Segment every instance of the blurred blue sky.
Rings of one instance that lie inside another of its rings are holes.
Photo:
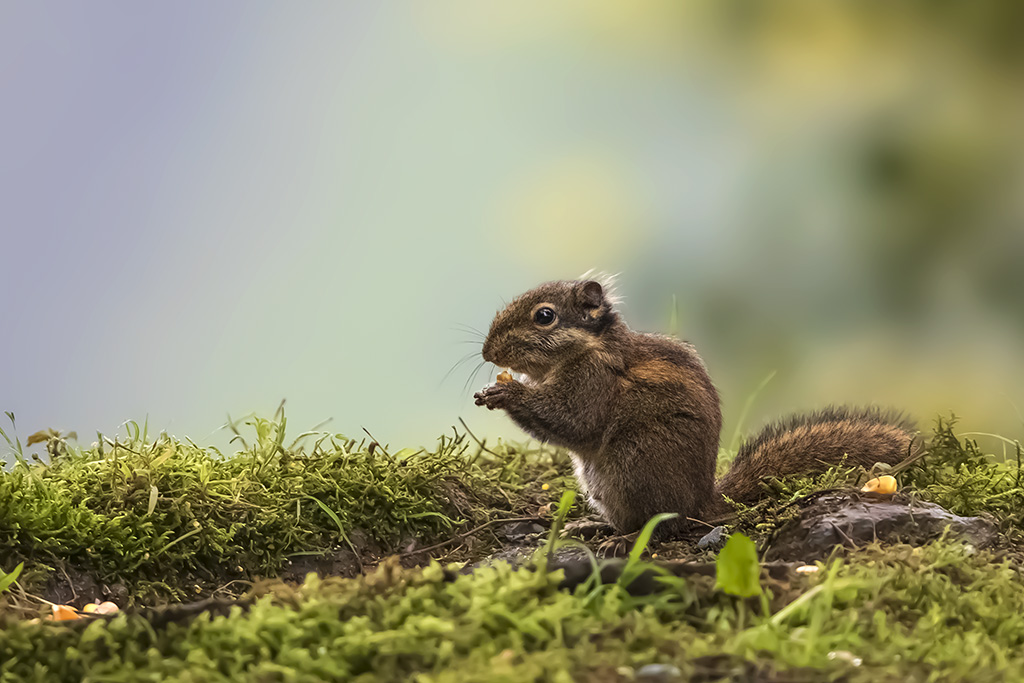
[[[469,362],[441,381],[451,366],[472,350],[458,324],[484,329],[502,301],[546,279],[571,278],[591,268],[620,273],[626,317],[636,328],[665,330],[675,295],[682,329],[707,358],[731,421],[762,376],[777,370],[749,425],[780,411],[846,401],[898,404],[928,421],[936,410],[957,410],[978,430],[1019,430],[1023,370],[1018,299],[1022,242],[1020,96],[1015,62],[984,62],[945,25],[883,16],[895,37],[799,2],[791,20],[760,19],[737,35],[712,12],[667,2],[631,10],[620,4],[491,6],[446,0],[436,3],[183,3],[164,5],[7,3],[0,8],[0,210],[4,334],[0,338],[0,409],[15,411],[22,436],[44,427],[111,433],[125,420],[149,417],[151,428],[218,444],[225,414],[270,413],[284,397],[293,434],[330,416],[332,430],[358,436],[364,426],[391,443],[428,443],[463,417],[481,434],[518,436],[513,426],[472,406]],[[817,37],[799,53],[788,32],[802,20]]]

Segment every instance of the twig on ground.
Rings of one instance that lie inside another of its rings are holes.
[[[478,438],[470,429],[463,418],[459,417],[460,422],[466,431],[481,449],[497,457],[503,457],[492,450],[486,447],[485,443]]]

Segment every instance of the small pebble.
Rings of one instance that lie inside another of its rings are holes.
[[[647,683],[667,683],[682,680],[682,672],[678,667],[668,664],[649,664],[639,668],[636,672],[636,681]]]
[[[862,663],[862,659],[848,651],[843,650],[839,651],[833,651],[828,653],[827,657],[831,660],[838,660],[846,662],[854,666],[860,666]]]
[[[723,526],[716,526],[697,542],[697,548],[700,550],[718,550],[722,548],[727,540],[726,528]]]
[[[90,603],[85,605],[81,611],[87,613],[93,613],[103,615],[116,614],[119,610],[118,606],[115,603],[108,601],[100,603]]]

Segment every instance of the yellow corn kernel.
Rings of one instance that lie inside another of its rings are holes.
[[[870,480],[860,489],[864,492],[873,492],[885,494],[891,494],[896,492],[897,488],[897,481],[892,475],[884,475]]]
[[[52,613],[50,619],[56,621],[75,620],[81,618],[80,615],[76,609],[67,605],[52,604],[51,609]]]

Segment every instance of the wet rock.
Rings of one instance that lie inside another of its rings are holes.
[[[54,603],[72,605],[76,607],[80,607],[103,597],[102,588],[90,571],[63,562],[58,565],[57,570],[51,573],[43,592],[45,599]]]
[[[118,582],[110,585],[102,585],[101,590],[102,596],[108,600],[113,602],[119,606],[128,604],[129,600],[129,593],[128,588],[122,583]]]
[[[797,518],[788,522],[779,529],[764,558],[771,560],[794,560],[809,561],[826,557],[837,544],[851,549],[877,541],[921,545],[940,536],[948,528],[949,534],[978,547],[990,545],[996,539],[996,531],[992,523],[982,517],[960,517],[935,504],[911,501],[908,497],[858,493],[825,495],[806,507]]]
[[[530,546],[514,546],[504,548],[476,562],[468,564],[462,569],[460,573],[470,573],[478,568],[490,566],[499,563],[506,563],[515,568],[532,563],[538,551],[542,546],[538,545]],[[584,563],[590,567],[585,551],[577,547],[564,546],[557,549],[549,559],[549,569],[554,570],[567,565]]]
[[[521,566],[530,560],[537,549],[536,547],[516,546],[502,548],[494,553],[475,562],[469,563],[463,568],[462,573],[470,573],[477,568],[489,566],[499,563],[506,563],[515,568]]]
[[[503,534],[508,541],[515,543],[521,543],[529,537],[545,532],[546,528],[535,522],[517,522],[503,525],[502,530]]]

